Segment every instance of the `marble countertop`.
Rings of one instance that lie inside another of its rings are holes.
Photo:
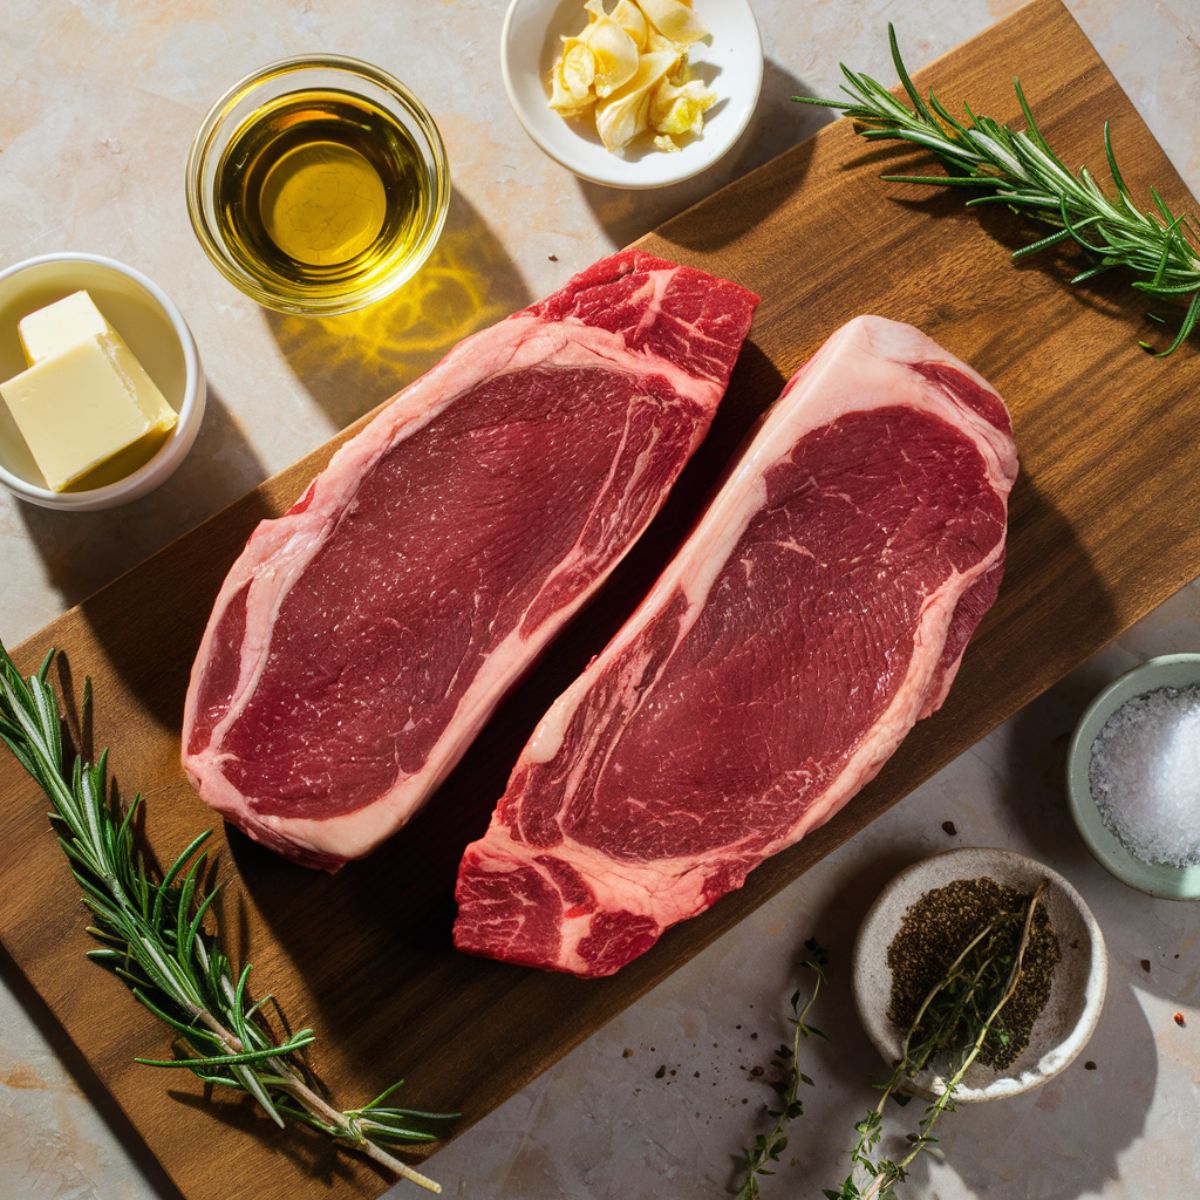
[[[210,412],[192,457],[164,489],[118,513],[54,514],[0,496],[0,544],[5,570],[0,630],[13,643],[314,446],[424,370],[465,333],[558,286],[571,273],[811,132],[827,115],[788,104],[790,94],[831,92],[839,58],[888,78],[884,25],[897,15],[910,66],[933,59],[1017,6],[1007,0],[926,0],[919,21],[884,0],[754,0],[768,54],[763,100],[747,138],[707,177],[654,193],[623,193],[579,183],[541,155],[522,133],[499,88],[496,49],[504,5],[498,0],[411,0],[343,5],[306,0],[178,0],[14,0],[0,57],[7,85],[0,117],[0,263],[64,248],[102,252],[139,266],[171,292],[192,325],[210,378]],[[1000,728],[432,1159],[430,1169],[451,1195],[518,1200],[722,1196],[731,1181],[731,1156],[754,1135],[771,1095],[758,1072],[786,1032],[786,1007],[805,939],[815,934],[833,953],[831,986],[815,1017],[832,1039],[808,1050],[814,1080],[777,1177],[763,1182],[766,1197],[814,1197],[845,1174],[844,1147],[880,1068],[850,1007],[847,959],[857,923],[885,879],[920,856],[956,845],[1000,845],[1034,854],[1068,875],[1094,909],[1109,940],[1112,976],[1102,1021],[1085,1055],[1053,1083],[1026,1097],[960,1111],[946,1120],[940,1154],[920,1164],[901,1194],[913,1200],[1133,1200],[1179,1194],[1180,1181],[1200,1179],[1200,908],[1150,899],[1124,888],[1092,861],[1068,820],[1061,784],[1066,739],[1079,712],[1102,682],[1149,654],[1200,647],[1200,584],[1191,585],[1057,688]],[[322,323],[270,315],[228,286],[205,260],[188,226],[182,188],[185,149],[208,104],[237,77],[275,57],[329,49],[374,60],[403,77],[428,103],[446,137],[456,190],[446,234],[432,262],[397,301]],[[104,1097],[80,1090],[72,1052],[6,959],[0,959],[0,1195],[18,1200],[142,1200],[175,1195]],[[1067,0],[1195,193],[1200,193],[1200,13],[1193,0]]]

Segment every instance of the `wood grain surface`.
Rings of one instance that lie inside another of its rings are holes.
[[[1136,338],[1162,334],[1143,317],[1144,304],[1114,280],[1075,290],[1062,283],[1071,263],[1045,257],[1016,268],[1007,253],[1036,231],[1008,212],[964,213],[959,196],[879,183],[878,172],[912,156],[867,147],[842,120],[643,239],[648,250],[728,276],[760,292],[764,300],[713,430],[654,526],[605,589],[511,697],[425,811],[375,856],[330,878],[295,868],[231,832],[220,848],[228,936],[252,953],[258,992],[275,991],[294,1023],[320,1032],[313,1063],[343,1104],[359,1103],[402,1075],[408,1104],[462,1110],[464,1125],[477,1120],[822,856],[1196,575],[1200,567],[1200,355],[1193,344],[1165,362],[1140,351]],[[463,844],[481,833],[519,749],[537,718],[633,608],[684,533],[749,427],[803,360],[843,321],[864,310],[915,323],[990,379],[1011,404],[1023,471],[1012,498],[1007,577],[1000,598],[973,641],[946,708],[916,729],[880,776],[830,824],[753,873],[744,889],[668,933],[652,951],[609,980],[582,981],[460,956],[450,946],[454,873]],[[303,1132],[280,1135],[247,1103],[204,1095],[194,1080],[133,1065],[134,1056],[167,1054],[169,1038],[105,973],[85,961],[84,917],[37,793],[6,754],[0,757],[0,931],[4,946],[187,1199],[377,1196],[389,1181]],[[188,670],[219,582],[257,520],[284,510],[333,451],[337,438],[68,613],[19,650],[26,668],[51,644],[66,650],[67,689],[94,678],[97,745],[111,744],[118,783],[147,793],[147,837],[165,858],[215,820],[186,785],[178,761],[178,730]],[[1154,182],[1177,208],[1195,204],[1131,104],[1058,0],[1039,0],[919,74],[954,108],[962,99],[1004,121],[1020,116],[1009,81],[1019,73],[1047,135],[1068,163],[1102,163],[1101,124],[1110,117],[1123,171],[1139,196]]]

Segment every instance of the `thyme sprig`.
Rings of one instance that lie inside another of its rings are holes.
[[[930,150],[946,168],[945,176],[883,175],[885,182],[957,187],[978,192],[966,202],[968,207],[1001,203],[1057,230],[1013,252],[1016,260],[1071,240],[1089,254],[1093,264],[1073,277],[1071,283],[1081,283],[1118,267],[1130,273],[1132,288],[1158,299],[1187,302],[1175,339],[1157,356],[1164,357],[1179,349],[1200,320],[1200,234],[1191,215],[1174,213],[1154,187],[1149,188],[1155,210],[1142,210],[1133,199],[1115,158],[1109,122],[1104,125],[1104,149],[1117,198],[1111,199],[1085,166],[1072,173],[1053,151],[1038,126],[1018,80],[1013,83],[1027,128],[1015,131],[994,119],[976,114],[964,103],[966,124],[953,117],[931,90],[924,99],[916,88],[902,60],[893,26],[889,24],[889,39],[895,70],[913,107],[909,109],[873,78],[841,65],[846,99],[792,98],[798,102],[837,109],[857,121],[859,134],[869,140],[902,140]]]
[[[206,1083],[249,1094],[278,1127],[290,1120],[308,1126],[361,1153],[395,1175],[437,1193],[441,1186],[389,1153],[388,1147],[437,1141],[437,1128],[457,1115],[406,1110],[387,1103],[400,1084],[393,1085],[363,1107],[340,1110],[327,1101],[302,1055],[317,1038],[312,1029],[288,1030],[280,1015],[286,1036],[275,1037],[263,1014],[271,995],[250,1002],[250,963],[237,970],[222,944],[212,908],[219,890],[207,885],[209,830],[195,837],[164,872],[154,869],[140,849],[134,827],[144,800],[140,793],[125,807],[107,778],[107,750],[92,764],[76,754],[68,767],[62,734],[63,716],[47,676],[56,651],[49,650],[36,674],[24,679],[0,642],[0,737],[51,802],[50,820],[95,923],[87,929],[101,945],[87,953],[125,982],[135,999],[176,1034],[177,1057],[170,1059],[137,1058],[144,1066],[188,1070]],[[90,705],[90,682],[84,688],[83,707]]]
[[[803,1113],[803,1106],[799,1096],[801,1086],[813,1086],[813,1081],[802,1069],[800,1062],[800,1047],[803,1040],[812,1037],[826,1038],[825,1034],[806,1020],[826,979],[827,951],[813,939],[804,943],[809,955],[800,965],[814,974],[812,990],[803,1002],[800,989],[794,992],[790,1001],[792,1016],[789,1020],[793,1027],[791,1043],[781,1044],[775,1052],[772,1061],[779,1075],[773,1085],[780,1098],[778,1109],[768,1109],[774,1123],[767,1131],[756,1136],[753,1143],[739,1158],[739,1168],[745,1171],[745,1178],[738,1195],[738,1200],[758,1200],[760,1193],[759,1177],[773,1175],[773,1168],[788,1144],[785,1126]]]
[[[880,1090],[879,1100],[855,1126],[857,1138],[850,1154],[852,1170],[840,1187],[822,1189],[825,1200],[896,1200],[896,1187],[907,1178],[909,1169],[918,1156],[938,1142],[933,1131],[942,1114],[954,1111],[954,1096],[990,1036],[1003,1038],[1002,1012],[1018,988],[1034,926],[1034,919],[1045,885],[1041,883],[1022,910],[1004,909],[972,939],[926,996],[903,1040],[900,1059]],[[883,1115],[887,1101],[907,1082],[944,1057],[951,1060],[949,1071],[938,1083],[934,1100],[925,1108],[916,1134],[909,1136],[909,1151],[899,1160],[874,1157],[883,1133]]]

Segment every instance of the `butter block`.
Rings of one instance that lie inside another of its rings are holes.
[[[165,434],[177,424],[177,415],[142,365],[118,333],[109,323],[86,290],[80,290],[25,316],[18,324],[18,334],[27,360],[31,366],[47,360],[85,341],[96,340],[111,359],[115,369],[124,378],[155,432]]]
[[[110,327],[106,333],[95,339],[109,358],[114,368],[124,380],[151,425],[152,430],[158,433],[167,433],[177,424],[177,415],[142,365],[121,337]]]
[[[23,317],[18,324],[18,335],[28,364],[32,365],[93,337],[99,337],[111,332],[111,328],[87,291],[80,290]]]
[[[48,486],[58,492],[154,432],[155,426],[139,401],[137,393],[98,337],[92,337],[37,363],[0,386],[0,393]]]

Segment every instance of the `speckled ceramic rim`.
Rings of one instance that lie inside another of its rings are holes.
[[[882,890],[860,925],[851,958],[855,1005],[866,1033],[887,1063],[896,1063],[900,1050],[900,1033],[885,1015],[890,996],[890,977],[886,963],[887,949],[911,900],[899,907],[904,894],[912,889],[912,898],[958,879],[978,878],[991,870],[1030,881],[1045,880],[1060,901],[1074,911],[1090,940],[1083,1004],[1075,1025],[1059,1043],[1044,1050],[1036,1067],[1017,1076],[1001,1075],[985,1087],[962,1086],[956,1091],[955,1102],[976,1103],[1014,1096],[1039,1087],[1065,1070],[1084,1048],[1097,1026],[1107,988],[1107,951],[1101,929],[1080,893],[1060,874],[1032,858],[1007,849],[963,847],[933,855],[901,871]],[[930,1071],[917,1076],[907,1089],[930,1100],[940,1079]]]
[[[763,72],[763,57],[761,36],[752,7],[748,3],[749,26],[757,47],[757,77],[754,86],[754,103],[749,105],[742,120],[735,126],[730,127],[717,153],[689,169],[656,181],[633,181],[621,175],[616,165],[610,174],[600,175],[583,170],[560,155],[539,133],[528,117],[517,93],[509,59],[512,26],[518,10],[525,0],[511,0],[502,27],[500,53],[501,72],[507,98],[514,113],[528,136],[546,155],[581,179],[594,184],[626,190],[647,190],[683,182],[701,174],[716,164],[739,140],[751,121],[761,92]],[[614,157],[613,164],[619,164],[621,159]]]
[[[189,218],[204,251],[223,276],[257,302],[276,311],[298,315],[329,316],[357,310],[386,297],[408,281],[423,266],[439,240],[448,212],[451,188],[447,154],[441,135],[429,111],[414,93],[396,77],[374,65],[346,56],[332,54],[286,58],[261,67],[233,85],[211,108],[192,141],[186,167],[186,194]],[[429,216],[417,246],[394,269],[370,287],[346,296],[317,298],[301,301],[274,293],[248,274],[229,254],[209,218],[207,190],[217,165],[212,159],[216,144],[231,114],[260,88],[274,80],[309,70],[338,75],[346,92],[363,95],[363,81],[377,88],[410,118],[426,145],[422,148],[433,183],[434,193]]]
[[[31,269],[50,263],[88,263],[123,275],[138,285],[164,314],[176,335],[185,362],[185,385],[176,425],[162,445],[148,461],[125,477],[110,484],[84,491],[58,493],[17,475],[0,464],[0,482],[14,495],[39,506],[58,510],[91,511],[114,507],[144,495],[165,481],[186,457],[196,439],[205,409],[206,384],[195,341],[179,309],[161,288],[143,273],[114,259],[94,254],[63,252],[27,259],[0,271],[0,282]]]
[[[1200,900],[1200,866],[1180,868],[1145,863],[1135,857],[1103,822],[1091,793],[1089,774],[1092,744],[1109,717],[1129,699],[1157,688],[1200,685],[1200,653],[1181,653],[1152,658],[1124,674],[1099,693],[1081,717],[1070,742],[1067,765],[1067,790],[1071,813],[1082,837],[1097,860],[1111,873],[1123,882],[1155,897],[1178,900]]]

